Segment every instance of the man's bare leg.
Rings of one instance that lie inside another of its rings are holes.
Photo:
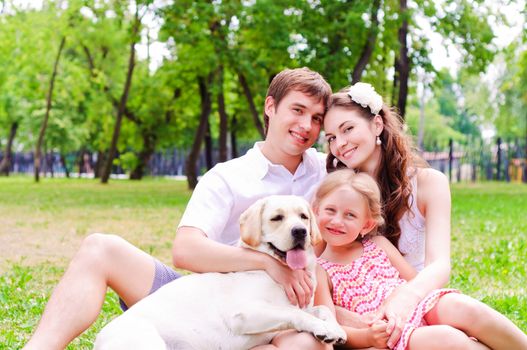
[[[92,234],[84,240],[79,250],[74,257],[64,275],[53,292],[49,300],[36,330],[24,349],[38,349],[42,350],[53,349],[63,349],[76,337],[89,327],[99,315],[108,287],[112,288],[129,307],[146,296],[151,288],[155,272],[154,261],[152,257],[118,236],[102,234]]]

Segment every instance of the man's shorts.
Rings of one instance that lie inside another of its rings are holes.
[[[182,276],[181,275],[157,259],[153,258],[155,266],[155,274],[151,289],[150,290],[149,295],[153,293],[161,287],[166,284]],[[122,299],[119,299],[120,305],[122,310],[126,311],[128,308]]]

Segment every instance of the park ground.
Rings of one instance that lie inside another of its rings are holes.
[[[29,177],[14,176],[0,179],[0,349],[20,349],[34,329],[49,296],[84,237],[93,232],[115,233],[170,265],[170,251],[177,224],[191,193],[186,187],[186,182],[163,179],[146,179],[142,181],[116,180],[107,185],[88,179],[43,179],[38,185]],[[527,185],[518,183],[484,182],[453,184],[452,257],[453,269],[449,286],[487,303],[513,320],[523,331],[527,333],[527,267],[525,263],[527,247]],[[116,295],[111,291],[107,296],[101,315],[95,325],[72,343],[68,349],[91,349],[94,338],[103,325],[120,313]]]

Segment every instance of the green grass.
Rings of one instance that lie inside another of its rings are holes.
[[[527,331],[527,267],[527,185],[490,182],[474,184],[457,184],[452,186],[453,208],[452,243],[452,257],[453,269],[450,285],[477,299],[481,300],[509,317],[525,332]]]
[[[49,296],[84,236],[92,232],[116,233],[165,262],[170,264],[170,249],[176,226],[190,194],[183,181],[147,179],[139,182],[125,181],[112,181],[106,187],[93,180],[75,179],[45,179],[37,185],[28,177],[0,178],[0,299],[0,349],[20,349],[34,329]],[[523,331],[527,331],[526,266],[525,262],[527,243],[527,185],[494,183],[456,184],[452,186],[453,204],[452,256],[453,268],[450,286],[458,289],[489,304],[512,319]],[[116,294],[109,292],[101,315],[93,327],[74,341],[68,349],[91,349],[93,339],[102,326],[120,312]]]

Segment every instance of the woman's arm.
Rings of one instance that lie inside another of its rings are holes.
[[[430,168],[422,168],[418,170],[417,202],[418,206],[426,221],[425,226],[425,268],[406,284],[398,288],[386,301],[384,312],[386,316],[394,325],[394,329],[388,342],[388,346],[393,346],[398,340],[404,323],[418,303],[430,292],[447,284],[450,273],[450,235],[451,201],[449,184],[445,175],[438,171]]]
[[[431,291],[445,286],[448,282],[451,268],[450,261],[451,210],[451,200],[449,184],[448,180],[444,174],[436,170],[429,168],[419,169],[418,176],[418,204],[425,219],[425,267],[410,283],[414,289],[423,297]]]

